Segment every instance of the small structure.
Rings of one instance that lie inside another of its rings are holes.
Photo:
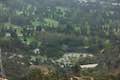
[[[41,49],[37,48],[32,51],[36,54],[40,54],[40,50]]]
[[[7,37],[11,37],[11,33],[6,33],[5,36]]]
[[[79,66],[83,69],[94,68],[98,66],[98,64],[87,64],[85,65],[81,65]]]

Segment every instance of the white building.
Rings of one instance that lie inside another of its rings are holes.
[[[81,68],[86,69],[90,68],[94,68],[98,66],[98,64],[88,64],[84,65],[80,65]]]
[[[36,54],[40,54],[40,50],[41,49],[37,48],[32,51]]]
[[[11,33],[6,33],[5,36],[7,37],[11,37]]]

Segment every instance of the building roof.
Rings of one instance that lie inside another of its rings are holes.
[[[98,64],[88,64],[84,65],[80,65],[81,68],[94,68],[98,66]]]

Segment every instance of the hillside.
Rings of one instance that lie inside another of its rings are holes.
[[[23,76],[21,72],[26,72],[26,71],[30,65],[37,64],[35,65],[44,64],[50,64],[52,66],[58,66],[58,64],[54,63],[53,62],[58,60],[65,57],[64,56],[64,55],[68,55],[71,53],[75,54],[73,55],[82,54],[89,55],[93,55],[94,57],[87,56],[87,57],[82,56],[81,58],[76,61],[76,59],[71,59],[71,64],[75,66],[77,64],[84,64],[95,63],[100,64],[102,65],[98,66],[98,70],[99,72],[100,68],[104,69],[107,72],[109,68],[114,70],[114,69],[117,65],[117,69],[120,65],[118,63],[120,59],[119,58],[119,49],[120,37],[119,39],[120,33],[120,1],[118,0],[0,0],[0,47],[2,50],[3,59],[6,72],[8,76],[12,79],[13,79],[13,77],[17,78]],[[20,67],[20,71],[17,71],[17,68],[12,66],[14,65]],[[102,66],[105,62],[106,65]],[[11,69],[15,69],[12,72]],[[101,73],[104,72],[102,69]],[[65,63],[66,59],[63,64]],[[99,54],[102,53],[104,54]],[[112,61],[113,58],[113,63]]]

